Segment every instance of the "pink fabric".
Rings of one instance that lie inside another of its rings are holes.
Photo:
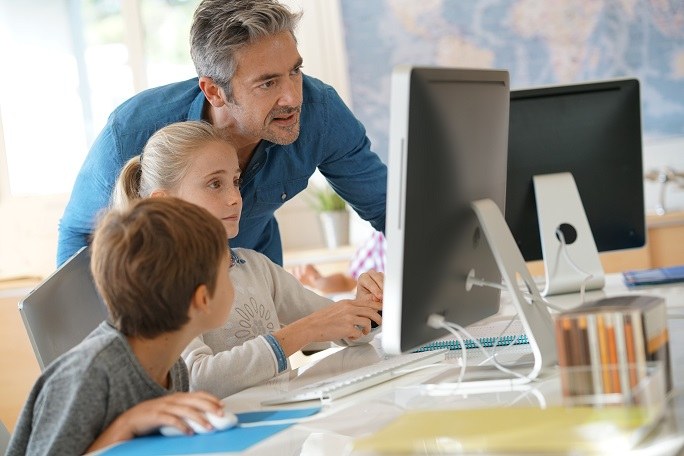
[[[349,272],[352,277],[357,280],[360,275],[368,270],[373,269],[379,272],[384,272],[385,268],[385,261],[386,241],[382,232],[375,231],[371,237],[357,250],[350,264]]]

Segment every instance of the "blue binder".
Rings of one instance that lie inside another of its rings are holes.
[[[629,287],[634,287],[648,285],[656,285],[681,282],[684,282],[684,265],[676,266],[660,268],[640,270],[632,270],[623,272],[623,282]]]

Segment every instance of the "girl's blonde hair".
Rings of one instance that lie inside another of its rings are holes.
[[[193,154],[197,149],[211,142],[227,142],[227,138],[211,125],[202,121],[185,121],[167,125],[156,132],[149,138],[141,154],[133,157],[125,164],[117,180],[112,197],[111,206],[117,208],[126,207],[135,200],[149,197],[153,191],[160,189],[169,190],[176,188],[187,172],[190,166]]]

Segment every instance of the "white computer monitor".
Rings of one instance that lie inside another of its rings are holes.
[[[509,73],[504,70],[493,70],[399,66],[394,69],[392,76],[386,231],[387,256],[384,297],[382,345],[385,352],[397,354],[408,351],[445,335],[447,331],[430,328],[426,321],[431,314],[438,314],[453,322],[466,326],[497,313],[499,309],[500,290],[490,287],[466,287],[469,272],[475,270],[479,279],[500,283],[501,275],[471,206],[472,201],[488,198],[495,202],[502,214],[504,210],[506,184],[509,98]]]

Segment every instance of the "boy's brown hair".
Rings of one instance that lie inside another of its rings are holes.
[[[215,292],[218,274],[229,274],[228,270],[218,268],[223,257],[228,254],[227,236],[223,224],[206,210],[188,202],[173,197],[143,198],[120,210],[111,210],[101,219],[95,232],[92,245],[91,268],[96,286],[108,307],[112,322],[119,331],[128,336],[150,338],[179,329],[189,320],[188,311],[192,297],[198,287],[203,284],[207,286],[210,296]]]

